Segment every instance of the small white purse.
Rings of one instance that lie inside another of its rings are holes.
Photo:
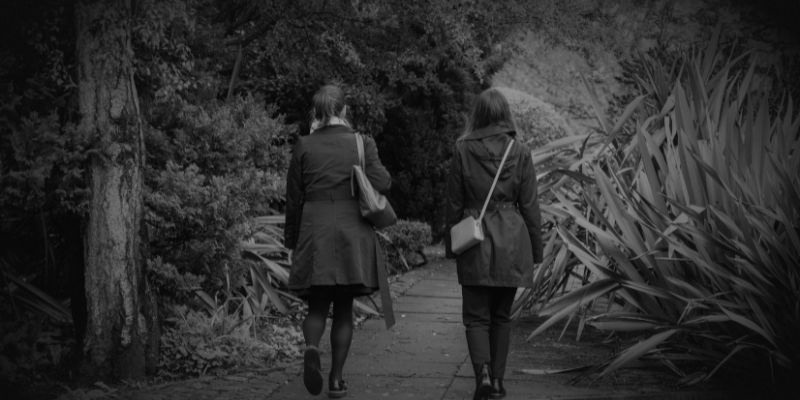
[[[470,216],[463,219],[450,229],[451,241],[451,250],[454,254],[458,255],[484,240],[484,237],[481,220],[477,220],[471,216]]]
[[[489,192],[484,203],[480,214],[477,219],[471,216],[464,218],[450,229],[451,246],[451,250],[454,254],[459,255],[484,240],[484,235],[482,225],[482,220],[489,202],[498,180],[501,171],[513,144],[515,140],[511,140],[508,145],[501,161]]]

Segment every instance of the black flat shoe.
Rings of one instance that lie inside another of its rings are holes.
[[[343,380],[329,380],[329,389],[327,393],[329,398],[341,398],[346,396],[348,390],[346,382]]]
[[[486,400],[489,396],[492,391],[492,385],[489,368],[488,364],[483,364],[480,375],[476,377],[476,387],[475,392],[473,396],[473,400]]]
[[[309,346],[304,353],[304,366],[303,381],[306,388],[310,394],[317,395],[321,393],[323,384],[323,378],[321,372],[321,366],[319,350],[314,346]]]
[[[491,379],[491,383],[492,389],[489,395],[489,399],[503,399],[506,395],[506,391],[503,385],[503,379],[499,378]]]

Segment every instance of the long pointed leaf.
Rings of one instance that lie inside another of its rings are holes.
[[[656,334],[626,349],[603,370],[600,374],[601,377],[612,372],[626,364],[638,359],[645,354],[651,351],[664,342],[678,331],[675,329],[671,329]]]
[[[569,315],[580,306],[586,304],[595,299],[615,289],[618,285],[612,280],[607,279],[594,282],[571,292],[550,304],[540,311],[540,315],[552,315],[549,319],[544,322],[531,333],[526,340],[530,340],[557,322]]]
[[[635,111],[639,108],[641,104],[648,95],[644,94],[636,97],[628,104],[614,126],[611,130],[610,135],[613,136],[620,131],[623,126],[630,118]]]

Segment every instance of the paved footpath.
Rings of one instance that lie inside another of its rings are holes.
[[[396,279],[392,286],[395,299],[396,325],[387,331],[381,319],[366,320],[355,332],[350,356],[345,366],[345,378],[350,389],[346,399],[355,400],[385,399],[450,400],[471,398],[474,380],[461,318],[460,290],[452,260],[433,260],[428,266]],[[674,375],[667,379],[652,370],[638,369],[625,370],[610,380],[569,382],[576,374],[528,374],[520,371],[577,367],[610,355],[609,348],[594,341],[575,341],[573,336],[558,340],[560,328],[551,329],[554,333],[526,342],[527,336],[542,320],[524,318],[515,326],[505,381],[509,399],[724,399],[732,397],[718,391],[689,390],[673,388]],[[311,396],[303,386],[300,361],[287,368],[165,384],[116,397],[136,399],[268,399],[285,400],[326,398],[327,376],[330,360],[328,348],[324,344],[322,358],[325,385],[321,396]]]
[[[382,320],[369,320],[355,333],[350,357],[345,367],[345,375],[350,387],[347,398],[352,400],[385,399],[423,399],[440,400],[471,399],[474,383],[474,376],[468,355],[464,329],[461,320],[461,295],[453,261],[439,260],[428,267],[428,273],[395,301],[397,325],[387,331]],[[571,385],[567,383],[572,375],[531,375],[518,372],[524,369],[545,369],[575,367],[584,364],[556,365],[564,361],[559,349],[565,352],[576,350],[568,344],[556,344],[545,339],[543,345],[556,348],[537,349],[537,343],[524,341],[535,326],[520,320],[514,332],[506,379],[507,400],[526,399],[684,398],[725,398],[695,391],[683,393],[675,391],[665,392],[664,388],[652,382],[642,381],[642,385]],[[270,399],[314,399],[304,388],[301,377],[296,377],[270,394]],[[329,357],[323,356],[323,369],[329,365]],[[573,337],[562,341],[574,344]],[[326,398],[324,389],[321,397]]]

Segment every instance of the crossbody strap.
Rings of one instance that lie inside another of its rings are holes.
[[[364,146],[363,138],[361,134],[357,132],[356,133],[355,132],[358,155],[359,163],[363,171],[365,169]]]
[[[488,193],[480,214],[477,221],[481,221],[484,215],[487,208],[492,195],[495,188],[504,164],[514,142],[513,138],[509,143],[503,156],[492,184],[489,193]]]
[[[363,139],[360,133],[356,132],[355,133],[356,144],[358,156],[358,161],[361,168],[366,174],[365,164],[364,153],[364,146]],[[355,180],[352,175],[353,174],[351,171],[351,193],[354,198],[356,195]]]

